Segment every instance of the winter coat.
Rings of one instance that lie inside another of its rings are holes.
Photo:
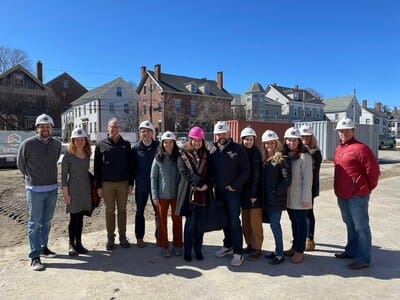
[[[215,184],[216,190],[223,192],[225,191],[226,186],[230,185],[235,191],[239,192],[249,175],[249,161],[246,153],[242,146],[229,139],[229,140],[221,152],[216,142],[210,152],[211,154],[211,161],[212,177]]]
[[[263,201],[263,206],[264,210],[276,209],[281,210],[285,210],[287,205],[287,190],[291,183],[291,171],[290,162],[287,156],[283,156],[278,160],[270,160],[263,166],[262,173]]]
[[[340,199],[350,199],[356,196],[365,196],[370,194],[373,189],[377,186],[380,173],[379,165],[377,161],[369,147],[353,138],[345,143],[339,144],[336,148],[334,158],[334,188],[336,196]]]
[[[177,166],[177,162],[171,158],[168,154],[164,153],[162,160],[154,159],[152,164],[150,177],[151,181],[151,194],[153,200],[160,199],[176,199],[177,195],[179,180],[179,174]]]
[[[180,149],[181,155],[178,159],[177,163],[180,176],[180,180],[178,188],[177,205],[175,214],[188,217],[191,215],[189,205],[189,199],[191,195],[192,186],[201,187],[205,184],[210,188],[203,192],[206,197],[210,197],[211,187],[209,180],[209,174],[210,170],[209,166],[210,162],[210,156],[209,152],[205,149],[204,157],[202,152],[199,153],[200,161],[205,158],[205,164],[203,174],[199,174],[195,163],[190,159],[192,156],[188,154],[187,150]],[[189,164],[190,163],[191,168],[188,167],[185,162],[185,158]]]
[[[151,189],[150,179],[150,175],[152,163],[157,151],[159,145],[158,141],[153,140],[151,144],[147,146],[141,141],[137,143],[133,146],[131,151],[133,167],[133,176],[135,183],[135,190],[144,192],[149,193]]]
[[[318,196],[319,196],[320,186],[319,180],[320,174],[320,169],[322,161],[322,155],[320,149],[316,148],[309,151],[312,157],[312,162],[313,164],[312,169],[313,173],[312,190],[312,197],[314,198]]]
[[[241,206],[243,209],[256,208],[262,208],[262,203],[260,195],[260,184],[261,162],[261,154],[256,145],[249,149],[244,146],[242,146],[245,150],[248,156],[249,162],[249,176],[243,185],[241,191]],[[253,205],[250,199],[253,198],[257,198],[257,200]]]
[[[306,152],[301,153],[296,153],[294,158],[290,155],[294,153],[290,153],[289,155],[291,167],[291,171],[292,177],[291,184],[288,190],[287,204],[287,208],[299,210],[307,210],[312,208],[312,177],[313,179],[312,170],[312,159],[310,154]]]

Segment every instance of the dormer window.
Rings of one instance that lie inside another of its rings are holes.
[[[15,74],[15,86],[18,87],[22,87],[23,85],[23,74]]]
[[[199,86],[199,89],[203,95],[209,95],[209,87],[207,83],[205,84],[203,84]]]
[[[191,84],[191,93],[196,93],[197,92],[197,88],[195,84]]]
[[[293,92],[293,100],[299,100],[299,93],[295,92],[294,94]]]

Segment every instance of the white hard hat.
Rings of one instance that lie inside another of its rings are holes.
[[[164,140],[170,139],[168,140],[175,140],[176,142],[176,136],[173,132],[169,131],[167,131],[163,133],[161,137],[162,142]]]
[[[353,129],[355,126],[354,121],[349,118],[343,118],[337,123],[336,130],[347,129]]]
[[[35,126],[39,125],[40,124],[48,124],[52,126],[54,126],[54,124],[53,120],[49,115],[45,114],[43,114],[39,115],[36,119]]]
[[[272,141],[277,140],[279,140],[279,138],[275,131],[269,130],[267,130],[263,133],[262,138],[262,142]]]
[[[230,129],[227,123],[223,121],[219,121],[215,124],[214,129],[214,134],[226,133],[230,131]]]
[[[291,127],[289,128],[285,131],[284,138],[296,138],[300,139],[301,137],[301,135],[299,129],[298,129],[294,127]]]
[[[251,127],[247,127],[245,128],[241,131],[240,138],[242,139],[247,136],[252,136],[256,137],[256,132]]]
[[[88,137],[87,133],[82,129],[80,128],[76,128],[72,131],[71,135],[71,139],[74,138],[86,138]]]
[[[141,122],[139,126],[139,129],[145,128],[153,131],[154,129],[153,124],[148,120],[144,120],[146,121]]]
[[[307,124],[303,124],[299,129],[299,130],[301,134],[301,136],[312,136],[313,134],[313,128],[312,126]]]

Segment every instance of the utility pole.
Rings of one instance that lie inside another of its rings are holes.
[[[356,104],[356,90],[354,87],[353,94],[353,120],[355,124],[356,122],[355,118],[356,112],[356,108],[355,110]]]
[[[153,85],[151,81],[151,78],[150,80],[150,105],[149,110],[150,122],[153,123],[152,116],[153,107],[152,104],[152,97]]]

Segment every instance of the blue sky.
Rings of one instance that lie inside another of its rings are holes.
[[[129,81],[139,83],[141,65],[153,70],[155,64],[161,64],[161,72],[216,80],[216,72],[223,71],[224,87],[230,93],[244,93],[252,82],[258,81],[264,87],[271,83],[289,87],[312,88],[325,97],[352,95],[355,88],[359,102],[366,98],[371,108],[377,100],[391,108],[400,106],[400,0],[354,0],[316,1],[298,0],[260,1],[212,0],[194,1],[172,0],[136,1],[120,0],[40,1],[3,1],[0,22],[0,45],[25,50],[32,62],[34,71],[37,60],[42,60],[45,83],[64,72],[68,73],[89,89],[99,86],[120,76]]]

